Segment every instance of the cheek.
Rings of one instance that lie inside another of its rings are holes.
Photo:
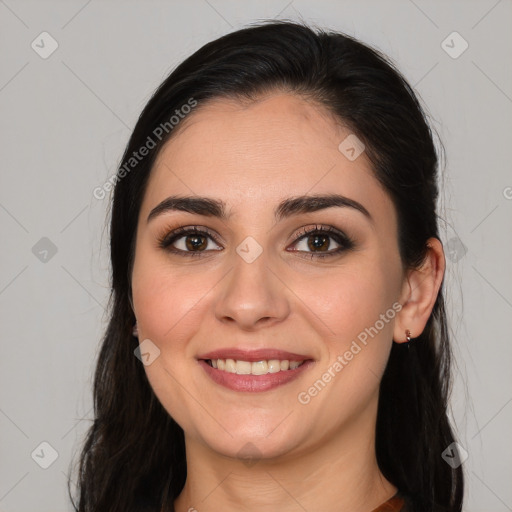
[[[166,343],[172,339],[177,339],[176,333],[182,331],[185,326],[190,325],[193,319],[201,298],[205,293],[207,285],[206,281],[198,282],[194,276],[180,277],[164,271],[160,272],[155,268],[151,271],[147,271],[145,276],[141,276],[140,284],[134,283],[133,291],[134,301],[139,329],[143,336],[153,338],[161,343]]]
[[[179,334],[199,324],[196,317],[201,304],[201,300],[215,284],[210,273],[201,272],[198,266],[191,265],[171,263],[164,253],[151,247],[148,241],[144,241],[138,247],[133,269],[132,280],[133,299],[139,330],[143,337],[155,340],[162,349],[172,341],[174,350],[183,336]]]
[[[384,272],[376,266],[363,265],[337,274],[333,273],[328,279],[323,280],[322,292],[315,295],[313,300],[314,306],[331,330],[331,338],[338,342],[356,338],[359,334],[375,324],[381,316],[391,309],[389,316],[394,316],[392,306],[398,295],[394,291],[399,289],[396,283],[392,283],[392,271]],[[379,330],[392,331],[391,322],[378,323]]]
[[[338,284],[330,280],[329,288],[324,289],[329,300],[323,302],[325,309],[321,317],[335,334],[329,336],[329,340],[326,344],[328,362],[324,362],[307,382],[297,398],[301,404],[305,404],[305,411],[316,418],[318,424],[335,427],[348,422],[362,412],[378,395],[380,381],[386,366],[392,344],[393,328],[396,311],[393,307],[394,296],[388,290],[385,276],[378,272],[371,274],[366,266],[364,271],[338,275]]]
[[[401,307],[397,302],[399,287],[399,272],[397,268],[383,268],[382,264],[376,261],[370,264],[367,260],[363,265],[357,265],[326,280],[322,288],[324,293],[316,296],[317,311],[321,311],[320,315],[330,332],[327,344],[330,372],[343,377],[334,380],[343,381],[343,386],[358,387],[362,390],[367,386],[368,377],[373,374],[370,385],[374,387],[378,384],[386,365],[392,343],[394,323],[397,312]]]
[[[190,346],[190,340],[200,337],[201,326],[204,321],[204,306],[208,299],[207,292],[212,289],[215,283],[209,276],[196,270],[185,273],[175,267],[171,271],[169,266],[155,261],[151,264],[144,264],[143,269],[134,267],[133,282],[133,296],[139,330],[139,340],[150,339],[159,348],[160,353],[153,363],[144,368],[152,389],[166,410],[185,430],[192,432],[195,428],[195,422],[191,420],[191,410],[196,406],[189,396],[201,396],[197,390],[191,389],[190,360],[195,354]],[[199,415],[204,411],[200,410],[195,414]]]

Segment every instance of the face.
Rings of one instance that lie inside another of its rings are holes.
[[[249,445],[263,458],[294,456],[357,432],[373,433],[379,383],[391,349],[394,322],[404,278],[397,245],[397,223],[394,205],[373,174],[364,151],[354,160],[349,141],[344,152],[338,146],[351,132],[320,107],[292,94],[273,94],[247,105],[223,98],[201,106],[183,122],[182,129],[163,148],[152,171],[140,211],[132,280],[133,300],[140,341],[149,339],[161,352],[152,363],[144,367],[153,390],[169,414],[183,427],[188,444],[193,442],[214,453],[235,457]],[[163,203],[169,197],[209,198],[224,206],[223,218],[215,208],[173,209],[171,202]],[[311,201],[312,197],[341,195],[336,202]],[[196,232],[175,231],[195,228]],[[305,195],[302,201],[289,202]]]

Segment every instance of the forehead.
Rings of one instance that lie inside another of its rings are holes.
[[[291,93],[272,93],[253,101],[222,98],[210,100],[203,105],[199,105],[182,123],[176,136],[169,141],[160,156],[166,156],[166,149],[175,154],[186,142],[189,159],[193,150],[199,150],[193,154],[199,157],[210,154],[228,159],[234,154],[239,158],[251,159],[257,157],[259,164],[276,165],[275,157],[284,156],[293,160],[292,150],[302,155],[307,152],[322,161],[329,161],[329,153],[337,147],[343,136],[350,132],[324,107]],[[222,148],[216,145],[222,143]]]
[[[371,165],[364,152],[352,162],[340,151],[339,146],[352,132],[323,107],[292,94],[282,93],[268,95],[256,101],[242,103],[234,99],[216,99],[199,106],[182,122],[177,132],[162,149],[152,171],[143,205],[144,214],[167,196],[176,194],[209,196],[221,199],[232,207],[235,214],[241,209],[252,215],[264,214],[285,197],[309,194],[339,193],[361,202],[377,215],[392,213],[393,207],[388,196],[374,176]]]

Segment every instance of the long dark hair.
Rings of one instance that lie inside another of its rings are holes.
[[[189,112],[183,106],[197,101],[196,111],[209,99],[227,97],[250,101],[265,92],[282,91],[292,92],[326,107],[364,143],[375,174],[392,199],[398,215],[398,241],[403,268],[417,268],[425,258],[428,237],[439,238],[436,209],[438,196],[438,156],[426,114],[413,90],[388,57],[349,36],[288,21],[269,21],[235,31],[203,46],[181,64],[160,85],[139,117],[116,175],[110,226],[112,276],[108,327],[103,338],[94,378],[94,421],[87,434],[78,465],[78,504],[71,498],[78,512],[161,510],[173,510],[173,503],[183,488],[187,475],[183,429],[171,418],[152,391],[141,362],[133,355],[139,341],[131,334],[135,318],[131,304],[131,274],[138,214],[153,163],[164,143],[181,127],[169,121],[176,112]],[[446,414],[450,383],[450,347],[442,286],[424,332],[408,346],[394,343],[381,384],[376,429],[376,457],[383,475],[411,499],[413,511],[461,511],[463,495],[463,474],[460,466],[452,469],[440,455],[455,440]],[[145,146],[151,148],[146,156],[135,161],[133,154]]]

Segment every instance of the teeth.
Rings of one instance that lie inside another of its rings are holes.
[[[267,365],[268,367],[268,372],[271,373],[276,373],[280,371],[281,370],[280,361],[278,360],[269,360]]]
[[[258,362],[252,362],[251,365],[251,374],[256,375],[263,375],[268,373],[268,363],[265,361],[260,361]]]
[[[304,361],[275,360],[265,360],[254,362],[240,360],[226,359],[217,359],[208,361],[212,367],[229,373],[235,373],[241,375],[264,375],[268,373],[276,373],[280,371],[286,371],[296,369],[304,363]]]
[[[224,371],[231,373],[236,373],[236,362],[232,359],[229,359],[225,360],[225,366]],[[218,362],[220,360],[217,360],[217,364]]]
[[[236,373],[239,374],[246,375],[251,374],[252,368],[252,363],[247,361],[243,361],[237,360],[236,363]]]

